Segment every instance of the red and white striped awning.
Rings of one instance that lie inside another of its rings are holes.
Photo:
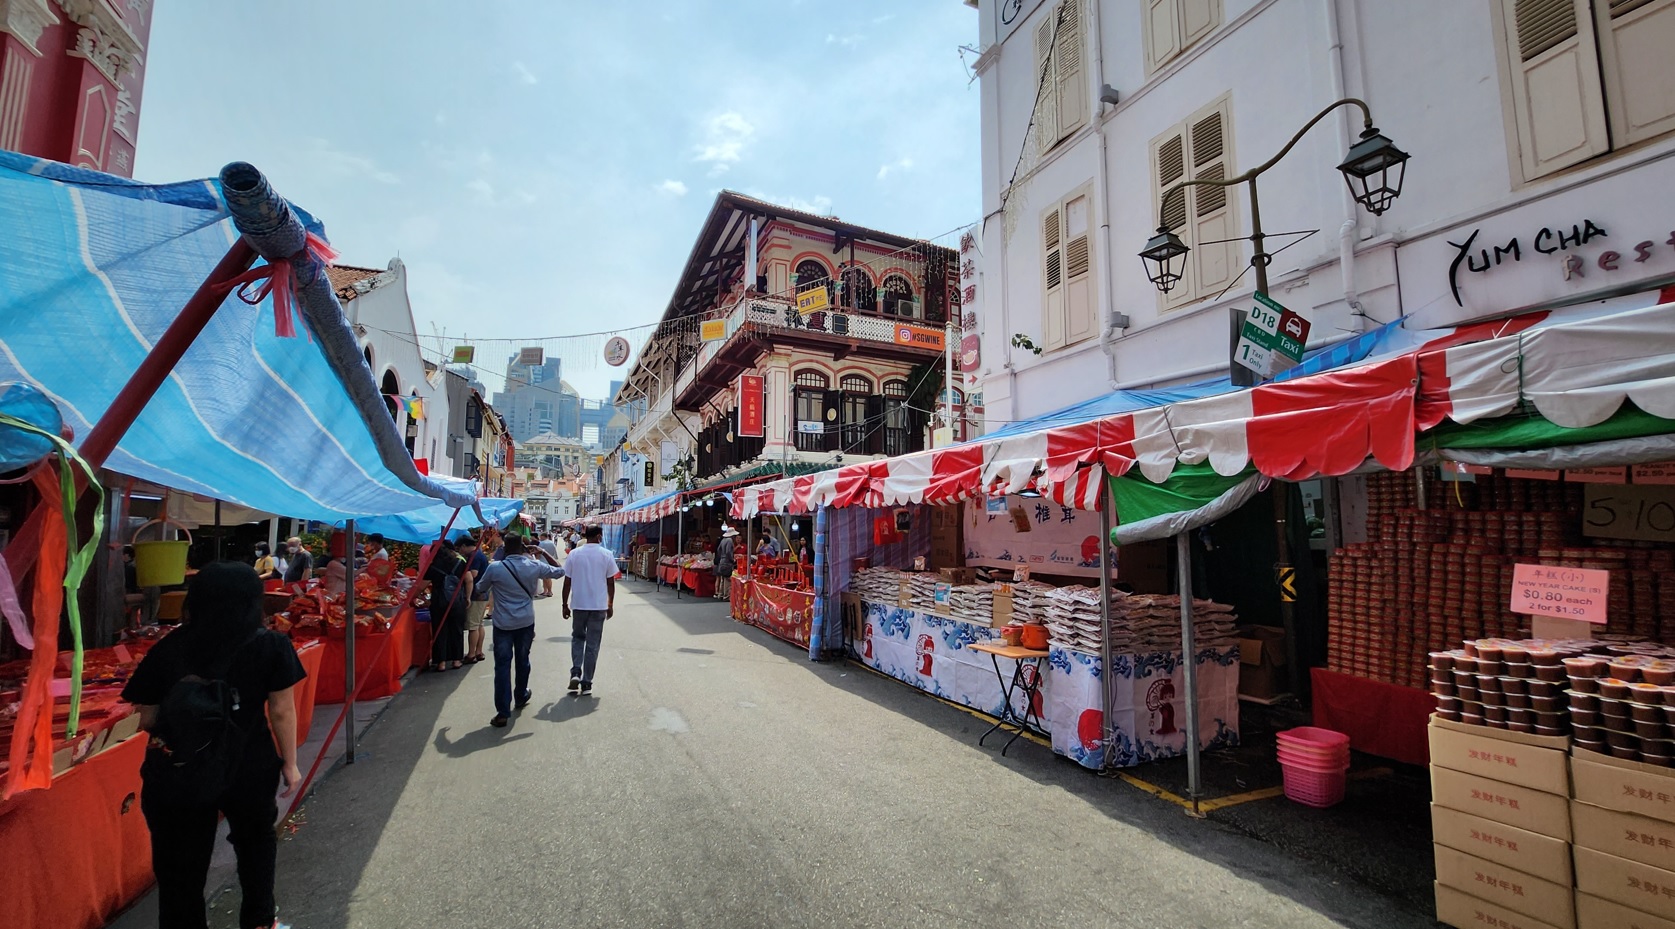
[[[1524,400],[1553,423],[1572,428],[1599,424],[1614,415],[1625,401],[1659,417],[1675,418],[1675,304],[1664,304],[1561,323],[1539,314],[1462,328],[1417,350],[1329,372],[1018,435],[844,467],[749,488],[735,495],[732,516],[743,519],[765,512],[805,513],[818,506],[889,506],[907,503],[941,503],[1034,490],[1064,505],[1098,510],[1104,475],[1121,476],[1136,466],[1153,483],[1167,480],[1177,465],[1208,463],[1217,473],[1231,477],[1250,467],[1269,477],[1295,481],[1349,473],[1371,459],[1389,470],[1406,470],[1414,461],[1416,433],[1450,419],[1462,423],[1513,413]]]

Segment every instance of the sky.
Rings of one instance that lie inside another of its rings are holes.
[[[977,12],[957,0],[651,0],[635,3],[525,0],[488,4],[415,0],[287,0],[283,3],[158,0],[148,53],[134,176],[157,183],[212,176],[228,161],[247,160],[265,172],[281,194],[320,217],[344,264],[381,268],[398,255],[406,266],[417,327],[429,355],[464,338],[510,340],[477,343],[479,375],[498,390],[505,357],[533,337],[591,333],[654,323],[661,317],[716,192],[725,188],[902,235],[935,238],[980,219],[978,94],[959,48],[976,42]],[[604,398],[614,370],[598,359],[599,338],[545,345],[565,359],[564,377],[587,398]],[[624,333],[637,351],[647,330]]]

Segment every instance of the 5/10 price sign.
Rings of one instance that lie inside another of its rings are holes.
[[[1606,624],[1610,571],[1530,564],[1516,564],[1512,586],[1510,608],[1513,612],[1583,621],[1598,624]]]
[[[1664,485],[1629,485],[1587,484],[1584,489],[1583,534],[1592,537],[1627,539],[1666,542],[1675,542],[1675,487]]]

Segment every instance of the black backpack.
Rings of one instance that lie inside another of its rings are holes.
[[[212,805],[227,792],[237,776],[248,734],[235,719],[241,700],[237,689],[224,679],[239,653],[262,632],[258,628],[206,677],[187,675],[174,684],[159,706],[152,730],[152,751],[148,751],[141,770],[146,795],[171,805],[194,806]]]

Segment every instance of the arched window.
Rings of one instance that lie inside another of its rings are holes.
[[[883,446],[884,454],[892,456],[904,454],[915,449],[911,448],[912,420],[907,404],[909,388],[904,380],[885,381],[882,389],[883,431]]]
[[[816,370],[806,369],[796,373],[794,377],[794,399],[796,424],[795,447],[801,451],[823,451],[828,449],[828,425],[825,414],[829,404],[835,415],[836,395],[829,390],[830,380],[826,374]],[[832,423],[830,433],[832,441],[837,437],[836,423]]]
[[[372,348],[369,344],[364,349],[363,353],[367,363],[369,370],[375,370],[374,358]]]
[[[873,396],[873,385],[871,380],[861,375],[849,374],[840,378],[842,430],[842,449],[847,452],[870,453],[876,450],[870,446],[877,445],[881,451],[882,442],[873,443],[871,437],[879,426],[882,412],[881,399]]]
[[[918,308],[912,303],[913,293],[911,285],[905,277],[899,274],[890,274],[884,278],[881,288],[884,314],[915,318],[918,314]]]
[[[399,421],[399,408],[396,398],[400,391],[399,384],[393,370],[386,370],[382,376],[380,389],[387,409],[391,416],[393,421]]]
[[[830,270],[818,260],[807,258],[797,264],[795,272],[795,291],[800,294],[818,287],[826,287],[829,300],[833,286]]]
[[[871,275],[864,267],[852,266],[840,272],[843,286],[842,306],[868,313],[877,313],[877,290]]]

